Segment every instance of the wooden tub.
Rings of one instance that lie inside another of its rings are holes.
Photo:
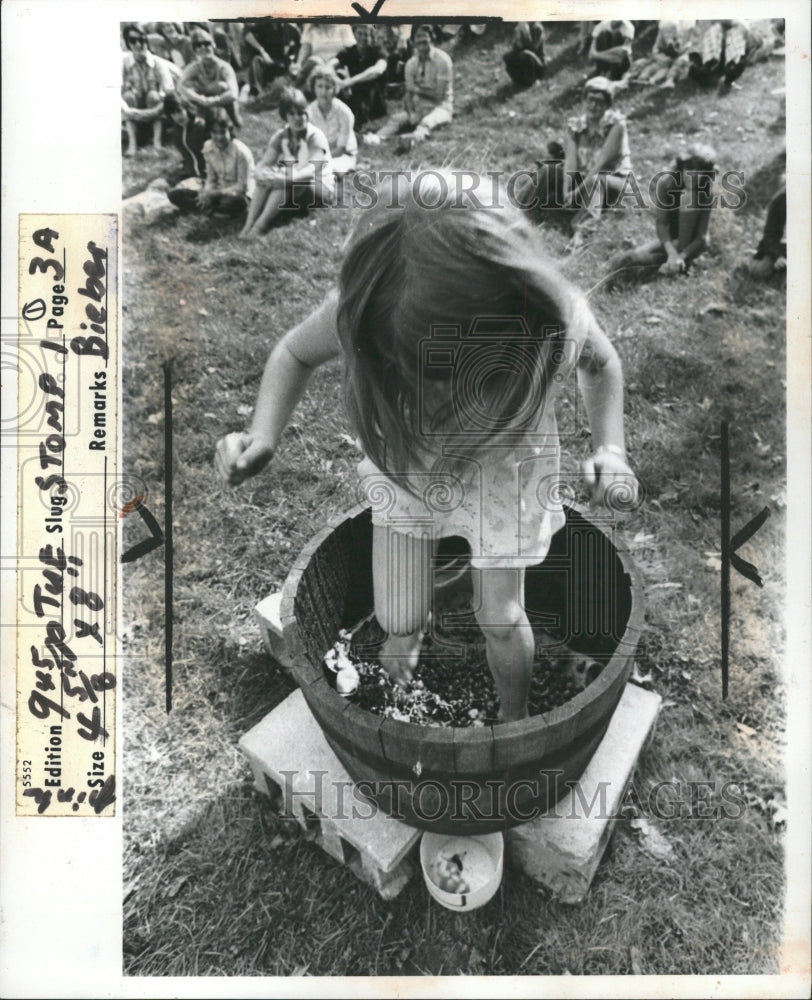
[[[521,721],[479,728],[431,727],[389,719],[364,710],[338,695],[325,678],[321,660],[343,627],[350,630],[372,613],[373,601],[371,562],[372,530],[370,509],[359,506],[332,522],[307,545],[284,584],[280,609],[286,650],[293,661],[293,674],[327,739],[364,796],[396,818],[423,829],[460,834],[493,832],[531,819],[554,803],[581,774],[600,742],[631,673],[642,620],[639,590],[630,556],[579,509],[566,507],[567,525],[556,535],[545,562],[526,571],[525,604],[531,623],[544,627],[579,653],[586,654],[604,665],[598,677],[574,698],[554,710]]]

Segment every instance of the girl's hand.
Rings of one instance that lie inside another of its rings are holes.
[[[583,474],[592,494],[592,503],[597,504],[604,503],[609,509],[619,512],[632,510],[638,504],[639,490],[637,481],[621,450],[608,447],[599,447],[583,465]]]
[[[236,486],[265,467],[273,456],[274,450],[271,444],[264,438],[250,432],[234,432],[220,439],[216,447],[215,458],[215,469],[222,480],[232,486]]]
[[[255,170],[255,181],[259,184],[268,184],[278,176],[278,167],[258,166]]]
[[[675,257],[675,258],[667,260],[659,269],[660,273],[669,276],[677,275],[685,270],[685,260],[680,256]]]

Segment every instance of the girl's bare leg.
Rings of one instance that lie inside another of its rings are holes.
[[[263,185],[257,184],[252,198],[249,203],[246,220],[239,236],[246,237],[250,234],[255,223],[264,208],[270,189]]]
[[[123,156],[130,157],[135,155],[137,150],[136,129],[135,122],[131,120],[125,120],[124,124],[126,132],[128,138],[127,147]]]
[[[500,703],[499,718],[504,722],[522,719],[528,716],[528,701],[535,650],[532,629],[523,606],[524,569],[495,569],[475,570],[472,574],[474,582],[474,603],[476,619],[486,638],[487,661],[493,677]]]
[[[375,613],[379,623],[388,634],[380,653],[381,663],[395,682],[403,685],[409,681],[418,660],[423,636],[426,630],[431,602],[431,576],[434,545],[429,535],[405,534],[388,527],[374,525],[373,530],[373,578]]]
[[[286,198],[286,192],[284,188],[272,188],[266,200],[264,207],[259,217],[254,226],[253,234],[262,234],[266,232],[278,214]]]

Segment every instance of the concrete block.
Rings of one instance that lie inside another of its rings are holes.
[[[416,865],[409,859],[402,860],[393,871],[385,872],[374,865],[366,855],[360,854],[351,859],[350,865],[357,877],[376,889],[381,897],[387,900],[394,899],[406,885],[416,871]]]
[[[406,859],[419,842],[421,832],[387,816],[376,804],[358,794],[352,780],[328,743],[307,705],[301,691],[297,689],[239,741],[251,765],[256,788],[268,796],[277,788],[282,792],[282,810],[293,813],[304,829],[320,826],[315,841],[337,861],[348,864],[359,878],[375,887],[383,898],[392,899],[405,885],[416,868]]]
[[[548,888],[564,903],[578,903],[585,897],[612,833],[614,821],[640,754],[653,728],[661,703],[661,696],[628,683],[603,739],[579,782],[547,813],[507,832],[507,848],[510,861],[527,875]]]
[[[292,666],[292,660],[286,651],[280,615],[281,592],[277,592],[264,599],[255,606],[254,613],[259,625],[264,643],[271,657],[288,672]]]

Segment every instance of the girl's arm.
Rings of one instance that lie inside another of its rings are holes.
[[[235,183],[222,189],[222,193],[238,196],[247,194],[248,187],[250,176],[254,169],[253,158],[249,148],[244,151],[238,150],[237,173],[237,179]]]
[[[235,486],[248,477],[257,473],[271,460],[283,431],[306,387],[315,368],[341,354],[337,326],[338,293],[333,289],[322,304],[301,323],[286,333],[273,349],[264,369],[250,428],[247,432],[229,434],[218,442],[215,455],[215,467],[222,479]]]
[[[687,263],[703,253],[709,246],[707,235],[711,216],[711,208],[694,209],[701,214],[696,226],[694,238],[681,252],[682,259]]]
[[[349,142],[351,134],[354,128],[354,114],[348,106],[344,104],[345,112],[342,108],[339,117],[339,130],[335,150],[331,150],[333,156],[336,157],[343,155],[347,152],[347,146]]]
[[[218,190],[221,180],[217,166],[212,158],[213,146],[208,146],[212,141],[208,140],[203,150],[204,160],[206,165],[204,186],[203,191],[207,193],[213,193]]]
[[[623,416],[623,378],[620,360],[613,346],[590,313],[589,330],[579,357],[577,372],[579,386],[588,414],[594,451],[584,464],[585,479],[592,489],[594,502],[603,502],[608,491],[622,487],[629,493],[628,501],[632,502],[637,495],[637,483],[633,473],[626,461]]]
[[[593,165],[590,169],[589,175],[592,176],[609,167],[617,158],[620,153],[625,125],[620,122],[616,122],[609,131]]]
[[[215,106],[226,106],[238,98],[239,92],[239,87],[235,71],[230,65],[226,63],[221,70],[222,75],[219,82],[221,87],[221,93],[214,96],[211,100]]]
[[[668,261],[673,262],[680,256],[671,238],[669,222],[667,213],[661,209],[655,209],[655,220],[657,237],[667,254]]]
[[[273,135],[269,141],[265,151],[255,167],[255,180],[259,183],[264,183],[279,172],[278,166],[281,153],[281,130]]]
[[[564,170],[563,189],[565,198],[569,198],[575,182],[574,178],[579,169],[578,152],[578,141],[576,136],[572,129],[568,127],[566,131],[565,140],[565,149]]]
[[[197,78],[197,68],[196,63],[191,63],[183,72],[178,82],[177,88],[182,98],[189,102],[193,102],[199,105],[207,105],[211,104],[211,99],[193,89]]]
[[[631,56],[632,48],[631,40],[626,40],[620,45],[599,51],[597,50],[596,41],[593,37],[588,58],[593,61],[599,60],[616,65],[620,65],[625,55]]]
[[[654,210],[656,235],[667,254],[668,262],[676,262],[679,257],[679,253],[671,238],[671,216],[680,211],[680,204],[681,190],[676,178],[672,175],[667,174],[660,179],[656,189],[656,202]]]
[[[297,183],[314,181],[317,177],[316,163],[330,161],[330,151],[326,140],[320,130],[317,134],[311,135],[309,142],[309,162],[302,166],[295,166],[292,171],[285,173],[285,182]]]
[[[302,69],[309,59],[312,52],[312,44],[306,41],[301,44],[296,61],[291,67],[291,72],[295,75],[301,72]]]
[[[416,74],[416,57],[412,57],[407,62],[405,66],[404,73],[405,90],[404,95],[404,103],[407,111],[412,109],[406,105],[407,98],[411,104],[414,95],[418,93]]]
[[[338,90],[350,87],[354,84],[361,83],[374,80],[380,77],[386,71],[387,65],[386,60],[381,57],[376,63],[360,72],[355,76],[339,80]]]

